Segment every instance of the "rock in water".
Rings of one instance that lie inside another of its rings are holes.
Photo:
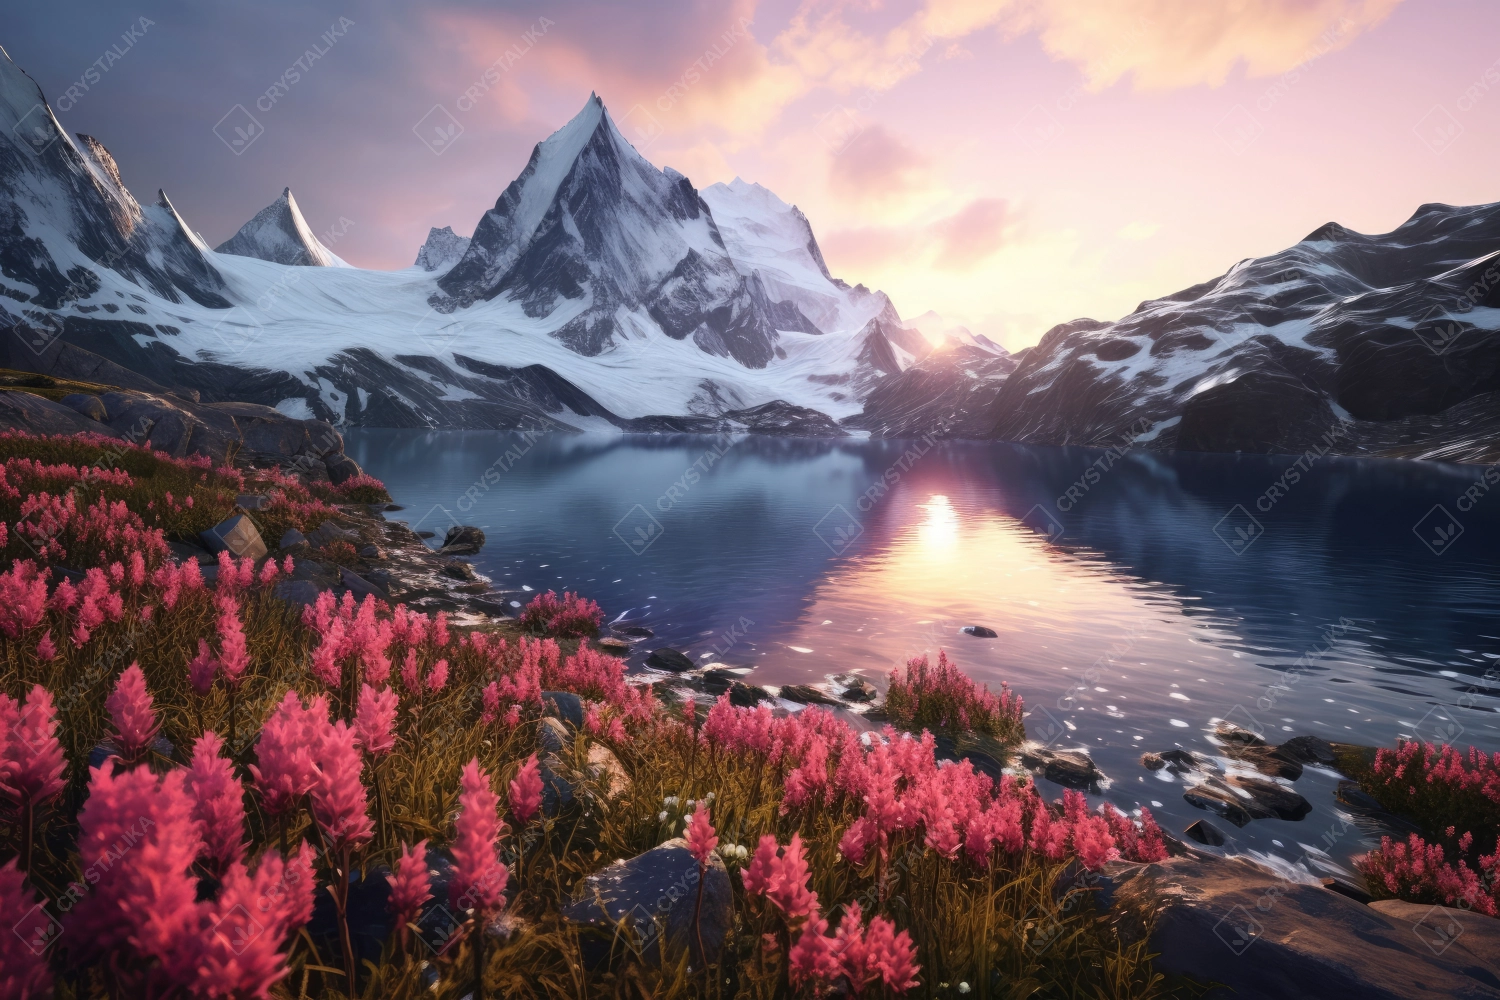
[[[841,696],[844,700],[858,702],[872,702],[878,697],[878,690],[867,680],[857,677],[850,680],[841,692]]]
[[[689,657],[677,650],[667,647],[662,647],[652,651],[646,661],[647,665],[660,669],[678,673],[694,670],[694,665]]]
[[[802,684],[792,684],[780,687],[780,696],[788,700],[805,704],[819,704],[824,705],[837,704],[836,700],[831,698],[813,686]]]
[[[1156,971],[1222,986],[1207,997],[1240,1000],[1491,1000],[1500,997],[1500,981],[1491,970],[1500,951],[1500,920],[1440,907],[1384,901],[1367,906],[1320,886],[1291,883],[1245,858],[1221,858],[1196,850],[1149,866],[1114,862],[1108,868],[1122,912],[1144,912],[1148,905],[1156,914],[1149,943]]]
[[[650,964],[662,964],[662,941],[664,937],[668,962],[685,947],[690,950],[692,966],[700,968],[705,964],[697,949],[700,936],[709,962],[717,960],[733,920],[733,892],[729,876],[718,854],[711,855],[704,882],[699,922],[695,933],[693,919],[698,896],[699,867],[682,838],[674,838],[630,860],[620,861],[587,878],[582,891],[562,912],[565,919],[613,938],[616,924],[627,918],[644,957]]]
[[[1186,836],[1199,843],[1209,846],[1222,846],[1225,842],[1225,838],[1222,832],[1205,820],[1198,820],[1186,828],[1184,832]]]
[[[979,638],[997,638],[998,634],[995,630],[979,625],[964,626],[960,631],[965,634]]]
[[[1292,821],[1302,820],[1311,810],[1311,805],[1302,795],[1272,780],[1236,775],[1224,777],[1213,776],[1184,791],[1184,799],[1194,806],[1211,811],[1239,827],[1245,826],[1253,819],[1277,818]]]
[[[1081,750],[1054,750],[1032,744],[1021,749],[1021,763],[1041,776],[1069,788],[1081,789],[1096,787],[1107,777],[1098,768],[1087,753]]]
[[[439,552],[446,555],[468,555],[477,554],[482,548],[486,540],[485,533],[478,527],[453,525],[447,532]]]

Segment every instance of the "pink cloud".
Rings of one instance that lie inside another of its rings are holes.
[[[849,200],[872,200],[906,192],[919,184],[927,166],[927,159],[882,125],[876,124],[862,132],[833,156],[830,163],[830,178],[834,192]]]

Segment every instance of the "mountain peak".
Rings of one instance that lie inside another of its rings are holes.
[[[349,266],[319,241],[307,223],[289,186],[284,188],[281,196],[259,212],[232,237],[214,249],[218,253],[250,257],[282,264],[300,266]]]

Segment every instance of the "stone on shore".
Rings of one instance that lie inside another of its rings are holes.
[[[676,673],[680,673],[693,670],[694,666],[692,660],[680,651],[666,646],[652,651],[646,661],[647,665],[660,669]]]
[[[476,555],[482,548],[486,541],[485,533],[478,527],[453,525],[446,533],[443,544],[438,551],[445,555]]]
[[[227,551],[239,558],[260,559],[267,555],[268,550],[255,525],[245,514],[235,515],[200,533],[199,537],[211,552]]]
[[[644,959],[651,965],[663,965],[663,939],[668,964],[684,948],[689,950],[691,966],[702,969],[705,957],[698,952],[700,938],[708,962],[717,961],[733,921],[733,891],[728,872],[717,854],[711,855],[703,884],[701,909],[698,905],[699,866],[680,837],[668,841],[632,859],[619,861],[588,877],[583,888],[563,913],[565,919],[612,938],[620,921],[627,920]],[[597,941],[590,955],[597,961],[609,953],[609,941]],[[694,928],[695,908],[700,916]]]
[[[1107,869],[1114,899],[1130,913],[1155,912],[1148,950],[1157,953],[1155,971],[1219,985],[1205,995],[1208,1000],[1496,1000],[1500,995],[1494,957],[1500,954],[1500,921],[1468,912],[1388,901],[1366,906],[1321,886],[1291,883],[1246,858],[1221,858],[1196,849],[1155,864],[1112,863]],[[1140,926],[1129,919],[1125,932],[1139,934]]]

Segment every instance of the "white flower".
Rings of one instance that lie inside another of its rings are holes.
[[[711,791],[706,794],[706,801],[710,802],[714,801],[715,797],[715,792]]]
[[[668,817],[667,811],[663,810],[658,815],[658,822],[666,822]]]
[[[669,796],[663,799],[663,805],[670,807],[676,807],[679,803],[679,797],[675,796]]]
[[[970,985],[966,982],[960,982],[958,985],[958,992],[961,994],[968,994],[971,990]]]

